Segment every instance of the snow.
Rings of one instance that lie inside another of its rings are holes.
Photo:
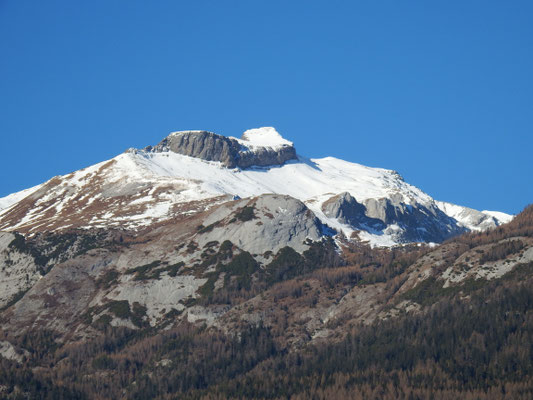
[[[465,210],[465,207],[446,202],[440,201],[436,201],[437,206],[444,212],[448,215],[452,217],[457,219],[456,217],[460,216]]]
[[[367,241],[373,247],[392,247],[398,244],[391,235],[383,234],[385,235],[379,235],[373,234],[369,232],[363,231],[359,231],[359,238],[363,241]]]
[[[252,129],[245,131],[242,136],[241,139],[237,139],[240,143],[246,147],[264,147],[279,148],[285,146],[293,146],[293,143],[285,139],[272,127],[261,127],[263,128]]]
[[[169,216],[174,204],[213,198],[217,196],[228,195],[244,198],[273,193],[287,195],[303,201],[322,222],[349,237],[354,232],[352,228],[324,215],[321,205],[333,196],[347,191],[360,203],[371,198],[380,198],[400,195],[403,202],[409,205],[431,205],[434,199],[417,188],[405,182],[397,172],[385,169],[369,167],[331,157],[316,159],[308,159],[300,156],[280,166],[254,167],[247,169],[228,169],[219,162],[211,162],[167,151],[153,153],[139,150],[122,154],[112,159],[62,177],[62,183],[36,201],[37,206],[47,204],[48,200],[57,199],[52,206],[58,215],[71,200],[77,197],[94,176],[104,179],[102,188],[90,194],[91,203],[98,198],[109,199],[126,195],[130,198],[128,206],[140,210],[133,213],[128,212],[122,215],[115,215],[116,209],[112,208],[92,218],[89,224],[97,226],[130,224],[133,228],[148,225],[159,219]],[[272,128],[260,128],[244,132],[242,143],[248,143],[248,147],[259,146],[279,146],[292,145]],[[360,238],[375,246],[391,246],[396,244],[397,229],[392,226],[383,232],[360,232]],[[31,222],[47,210],[36,209],[28,212],[15,228]]]
[[[197,193],[198,197],[213,195],[232,194],[243,198],[268,193],[286,194],[306,202],[320,204],[334,195],[345,191],[349,192],[360,202],[370,198],[388,197],[393,193],[402,193],[407,203],[418,202],[426,203],[432,201],[430,197],[415,187],[406,183],[393,171],[377,168],[372,168],[330,157],[319,159],[306,159],[300,156],[298,161],[291,161],[281,166],[261,168],[257,167],[244,170],[228,169],[217,162],[210,162],[170,152],[160,153],[140,153],[134,154],[124,154],[118,157],[130,157],[131,161],[157,175],[200,181],[203,193]]]
[[[507,214],[502,212],[494,211],[489,211],[485,210],[481,212],[495,218],[501,223],[507,223],[511,221],[514,217],[514,215]]]
[[[447,215],[457,220],[460,224],[473,231],[480,231],[506,223],[513,219],[513,216],[500,212],[480,211],[446,202],[440,201],[436,201],[437,206]]]
[[[175,131],[170,133],[169,136],[178,136],[183,134],[194,133],[200,133],[205,131],[199,130],[182,130],[180,131]],[[136,149],[132,149],[135,150],[136,152]],[[214,132],[209,132],[212,133]]]
[[[2,211],[10,207],[36,191],[43,185],[41,184],[9,195],[4,197],[0,198],[0,215]]]
[[[322,222],[350,237],[353,232],[352,228],[324,215],[321,209],[323,203],[334,195],[343,192],[349,192],[359,203],[371,198],[389,197],[400,194],[406,204],[429,204],[434,200],[417,188],[407,183],[394,171],[378,168],[372,168],[330,157],[319,159],[309,159],[302,157],[281,166],[269,167],[255,167],[243,170],[225,168],[220,162],[211,162],[171,152],[153,153],[139,151],[135,153],[125,153],[115,158],[118,165],[133,174],[146,178],[152,175],[151,179],[181,179],[189,182],[189,190],[183,192],[181,201],[199,200],[227,194],[244,198],[272,193],[288,195],[304,202]],[[393,226],[382,234],[364,232],[360,234],[361,238],[376,246],[391,246],[397,244],[394,237],[398,234]],[[151,210],[148,216],[155,217],[164,215],[155,210]],[[141,215],[136,220],[143,219]]]

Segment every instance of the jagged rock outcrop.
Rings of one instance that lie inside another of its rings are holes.
[[[297,159],[295,148],[291,146],[286,146],[274,150],[267,147],[261,147],[239,152],[239,157],[237,161],[237,166],[242,169],[254,166],[269,166],[282,165],[288,161]]]
[[[332,197],[322,205],[322,210],[327,217],[338,219],[341,223],[360,229],[362,229],[364,225],[366,228],[371,227],[380,230],[384,229],[386,226],[382,220],[378,218],[371,218],[366,215],[366,206],[358,202],[347,191]]]
[[[153,147],[148,147],[147,150],[155,152],[169,151],[209,161],[218,161],[228,168],[239,168],[244,169],[253,166],[260,166],[283,165],[286,161],[297,159],[295,147],[290,144],[282,144],[274,146],[256,145],[245,136],[240,140],[233,138],[223,136],[207,131],[182,131],[172,133],[157,145]]]
[[[398,243],[413,242],[441,242],[446,239],[466,231],[464,227],[457,225],[457,221],[447,215],[435,205],[429,204],[419,204],[413,205],[405,203],[403,196],[399,194],[392,194],[390,198],[367,199],[364,204],[358,203],[349,193],[345,192],[331,198],[325,202],[322,207],[324,214],[328,217],[337,219],[342,223],[358,230],[372,231],[376,234],[385,233],[394,236]]]
[[[210,161],[219,161],[229,168],[233,168],[237,166],[238,154],[241,146],[235,139],[231,139],[208,131],[182,131],[170,134],[151,150],[157,152],[165,151],[169,150],[176,153],[185,155]]]
[[[474,209],[445,202],[437,201],[436,204],[443,212],[457,220],[458,222],[471,230],[478,231],[482,231],[499,226],[504,221],[500,221],[488,212],[479,211]]]
[[[382,221],[387,225],[393,224],[403,228],[401,234],[401,240],[405,242],[435,242],[439,243],[449,238],[467,231],[464,227],[458,226],[456,221],[444,213],[434,204],[419,204],[413,205],[405,203],[401,195],[393,195],[389,198],[369,199],[365,202],[366,211],[366,215],[371,218],[376,218]]]

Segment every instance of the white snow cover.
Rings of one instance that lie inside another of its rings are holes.
[[[265,147],[278,148],[284,146],[292,146],[293,143],[285,139],[277,132],[275,128],[271,127],[263,127],[255,129],[251,129],[244,132],[241,139],[237,139],[241,144],[247,147]]]
[[[482,211],[478,211],[470,208],[449,203],[448,202],[436,201],[437,206],[447,215],[457,220],[461,224],[471,230],[476,231],[484,230],[494,225],[494,221],[498,225],[509,222],[513,219],[513,216],[500,212]]]
[[[286,194],[304,201],[314,202],[327,199],[334,195],[343,191],[348,191],[359,201],[371,198],[385,197],[393,193],[402,193],[407,203],[432,201],[431,197],[406,182],[394,171],[377,168],[372,168],[330,157],[319,159],[308,159],[301,157],[282,166],[268,167],[254,167],[244,170],[224,168],[220,162],[209,162],[171,152],[155,153],[138,152],[137,154],[123,154],[115,158],[119,165],[126,164],[145,171],[138,175],[147,175],[150,171],[153,175],[202,181],[203,196],[229,194],[247,197],[268,193]]]
[[[481,212],[495,218],[502,223],[507,223],[511,221],[514,217],[514,215],[507,214],[502,212],[494,211],[489,211],[485,210]]]
[[[39,189],[43,185],[41,184],[9,195],[2,198],[0,198],[0,215],[2,211],[10,207],[21,200],[34,192]]]
[[[326,224],[349,237],[354,232],[352,228],[324,215],[321,209],[323,203],[336,194],[347,191],[359,202],[372,198],[389,197],[393,194],[401,194],[406,204],[430,204],[434,200],[417,188],[407,183],[394,171],[378,168],[372,168],[330,157],[319,159],[307,159],[303,157],[280,166],[272,167],[256,167],[244,170],[224,168],[219,162],[210,162],[170,152],[158,153],[149,153],[139,152],[135,154],[123,154],[115,159],[120,163],[137,164],[145,170],[144,175],[151,171],[154,175],[200,181],[199,190],[194,192],[194,199],[205,198],[226,194],[246,198],[268,193],[285,194],[301,200]],[[393,238],[396,232],[395,226],[390,226],[382,236],[366,232],[361,232],[361,238],[376,246],[392,246],[398,244]]]

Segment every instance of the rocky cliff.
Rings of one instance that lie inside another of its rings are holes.
[[[455,219],[447,215],[433,203],[419,204],[413,205],[406,203],[401,195],[392,195],[388,198],[372,198],[365,200],[363,204],[359,203],[347,191],[331,198],[323,203],[322,210],[327,217],[334,218],[340,222],[357,230],[371,232],[376,235],[390,235],[398,242],[433,242],[438,243],[448,238],[467,231],[465,227],[457,224]]]
[[[174,132],[164,139],[156,146],[146,148],[150,151],[157,152],[173,151],[172,152],[209,161],[218,161],[228,168],[239,168],[243,169],[255,166],[270,166],[283,165],[286,161],[298,159],[293,144],[285,140],[272,128],[261,128],[259,129],[246,131],[240,139],[222,136],[208,131],[184,131]],[[265,138],[269,139],[266,143]]]

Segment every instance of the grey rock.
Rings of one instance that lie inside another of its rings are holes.
[[[399,239],[403,242],[434,242],[439,243],[451,237],[467,231],[464,227],[458,225],[456,220],[450,217],[443,212],[433,203],[424,205],[418,203],[414,205],[406,204],[401,196],[393,196],[391,198],[369,199],[365,202],[367,217],[376,218],[382,221],[387,225],[396,224],[401,228],[401,233]]]
[[[388,198],[375,198],[367,199],[364,204],[358,203],[349,193],[345,192],[332,197],[323,204],[323,211],[326,216],[338,219],[342,223],[350,226],[355,229],[367,231],[376,234],[390,233],[392,225],[396,239],[399,243],[416,242],[434,242],[439,243],[451,237],[467,231],[465,227],[458,225],[456,220],[448,216],[434,204],[407,204],[401,194],[393,194]]]
[[[327,217],[335,218],[344,224],[359,228],[366,227],[372,227],[375,229],[384,229],[386,226],[382,218],[370,217],[366,215],[367,211],[365,205],[357,202],[355,198],[351,196],[347,191],[328,199],[322,206],[322,210]]]
[[[32,256],[25,253],[11,244],[16,238],[15,234],[6,232],[0,232],[0,269],[0,309],[6,306],[13,300],[31,288],[34,284],[38,282],[41,276],[38,268],[35,264]]]
[[[485,230],[499,226],[502,222],[493,216],[471,208],[455,205],[445,202],[437,201],[436,204],[444,213],[457,220],[459,224],[471,230]]]
[[[207,243],[213,241],[221,242],[227,239],[240,248],[253,254],[263,254],[266,250],[275,253],[285,246],[291,247],[301,253],[309,247],[304,243],[308,239],[315,241],[322,239],[325,230],[323,225],[304,203],[294,198],[284,195],[266,194],[256,198],[240,200],[232,204],[222,206],[205,221],[204,225],[219,221],[216,227],[209,232],[200,235],[196,238],[201,248]],[[253,218],[242,222],[237,216],[244,207],[253,207]]]
[[[171,134],[151,150],[156,152],[169,150],[173,152],[209,161],[219,161],[229,168],[233,168],[237,166],[238,154],[241,146],[236,140],[232,139],[206,131],[184,131]]]
[[[80,316],[85,312],[96,291],[95,280],[97,269],[92,268],[93,264],[102,264],[102,253],[92,257],[86,256],[57,265],[28,291],[23,298],[13,305],[9,311],[9,325],[12,333],[16,334],[24,331],[28,328],[39,329],[47,328],[59,332],[68,332],[77,322],[75,316]],[[53,290],[53,296],[49,294]]]
[[[169,151],[209,161],[218,161],[228,168],[239,168],[243,169],[255,166],[268,166],[281,165],[290,160],[297,159],[295,147],[289,145],[285,145],[275,149],[268,147],[258,147],[253,149],[249,149],[241,145],[236,139],[230,138],[207,131],[183,131],[173,133],[161,141],[157,146],[144,148],[146,151],[157,152]]]
[[[275,150],[266,147],[257,149],[239,152],[239,158],[237,162],[237,166],[243,169],[255,166],[272,166],[281,165],[290,160],[297,160],[296,149],[292,146],[285,146]]]

